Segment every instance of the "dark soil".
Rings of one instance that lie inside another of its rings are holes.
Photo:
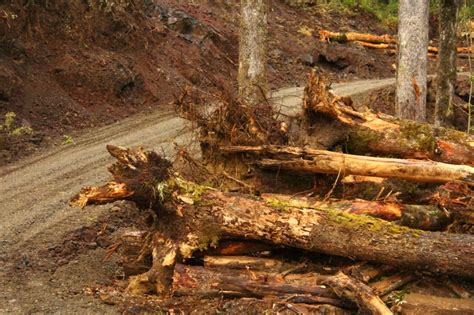
[[[89,5],[81,1],[48,1],[34,1],[31,5],[13,4],[0,4],[0,10],[5,13],[5,23],[0,24],[0,117],[11,110],[17,114],[16,125],[32,126],[33,135],[10,139],[0,146],[0,165],[16,160],[29,153],[51,144],[63,144],[85,129],[118,121],[127,116],[169,103],[187,85],[218,96],[224,87],[235,88],[238,51],[238,5],[224,1],[211,1],[198,5],[176,1],[159,1],[147,4],[114,7]],[[334,11],[304,10],[290,7],[281,1],[271,2],[268,77],[272,89],[304,84],[307,73],[312,66],[322,67],[335,81],[393,76],[392,59],[380,52],[359,47],[318,42],[318,31],[323,28],[339,31],[353,30],[381,34],[385,32],[373,15],[361,10],[355,10],[348,15]],[[312,35],[300,33],[302,28],[308,28]]]

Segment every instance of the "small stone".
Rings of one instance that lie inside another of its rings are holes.
[[[302,64],[307,66],[311,66],[311,67],[315,65],[313,56],[310,54],[303,54],[301,55],[300,55],[299,59],[302,63]]]
[[[97,248],[97,243],[95,242],[90,242],[85,244],[86,248],[90,249],[94,249]]]

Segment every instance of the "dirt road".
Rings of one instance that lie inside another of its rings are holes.
[[[83,287],[96,283],[106,283],[114,277],[115,261],[101,262],[106,250],[92,243],[91,249],[84,254],[75,256],[69,261],[51,264],[46,256],[38,254],[42,251],[54,251],[55,246],[64,243],[64,236],[96,221],[101,215],[120,210],[120,205],[110,205],[87,207],[85,211],[68,207],[68,199],[85,184],[99,184],[107,178],[106,166],[112,161],[105,149],[106,144],[122,145],[127,147],[141,145],[162,152],[169,157],[173,157],[173,142],[184,144],[192,142],[191,132],[184,121],[176,116],[172,109],[164,107],[148,114],[139,115],[118,123],[102,128],[90,131],[76,139],[76,144],[56,148],[40,155],[32,157],[8,167],[0,168],[0,281],[2,288],[0,292],[0,313],[12,312],[17,313],[116,313],[115,309],[82,294]],[[335,92],[341,95],[354,95],[394,84],[394,79],[369,80],[333,85]],[[287,111],[297,110],[301,103],[303,88],[290,88],[280,90],[273,94],[275,101],[285,107]]]

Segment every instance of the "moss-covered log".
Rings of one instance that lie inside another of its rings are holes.
[[[305,91],[304,100],[304,109],[310,123],[313,115],[323,115],[338,121],[347,127],[347,148],[350,154],[372,154],[404,158],[428,159],[453,164],[464,164],[474,166],[474,136],[459,131],[443,128],[408,120],[399,120],[389,116],[376,114],[369,112],[361,113],[354,110],[349,100],[335,95],[330,91],[330,85],[324,77],[314,71],[310,75]]]
[[[262,194],[262,198],[268,202],[278,205],[280,204],[303,208],[324,209],[330,209],[350,214],[365,215],[385,220],[394,222],[401,225],[421,230],[434,231],[444,230],[451,221],[445,211],[441,209],[436,205],[409,205],[392,202],[376,201],[371,201],[359,199],[353,200],[339,200],[335,199],[323,200],[316,198],[298,197],[279,194]]]
[[[192,204],[183,204],[183,219],[193,224],[198,232],[200,225],[205,226],[216,237],[229,237],[259,240],[311,251],[384,263],[401,267],[430,270],[436,272],[474,277],[474,267],[471,260],[474,255],[474,236],[421,231],[399,226],[379,219],[344,213],[329,209],[320,210],[277,205],[258,198],[235,194],[228,194],[216,191],[206,191]]]

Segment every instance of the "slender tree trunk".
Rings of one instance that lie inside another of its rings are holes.
[[[456,58],[457,54],[456,47],[456,35],[458,8],[458,0],[440,0],[439,35],[439,51],[437,71],[436,101],[435,108],[435,126],[450,126],[453,120],[454,112],[452,103],[456,79]]]
[[[265,97],[265,93],[267,84],[266,77],[266,52],[267,24],[268,0],[241,0],[241,18],[240,31],[239,54],[239,65],[238,74],[239,94],[240,98],[246,105],[253,106],[261,102]]]
[[[397,81],[396,104],[396,115],[400,118],[422,121],[426,120],[426,100],[427,78],[427,54],[426,54],[428,43],[428,24],[429,2],[426,0],[400,0],[399,4],[398,41],[399,48],[398,53]]]

